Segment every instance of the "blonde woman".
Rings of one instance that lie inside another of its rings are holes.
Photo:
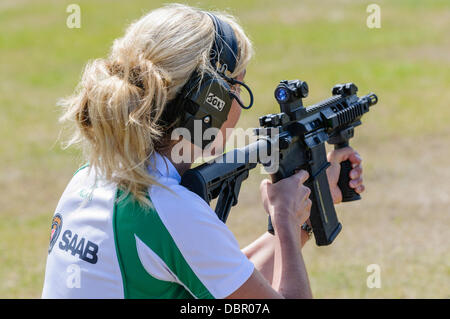
[[[230,230],[217,217],[212,209],[199,197],[180,185],[181,176],[190,166],[190,162],[179,163],[173,159],[171,150],[180,143],[195,148],[187,139],[171,140],[171,132],[183,124],[184,111],[181,94],[196,73],[201,81],[207,75],[222,87],[228,87],[235,98],[227,106],[226,120],[219,127],[221,131],[234,127],[240,116],[239,88],[252,55],[251,43],[233,17],[219,13],[214,14],[183,5],[169,5],[149,13],[130,25],[123,37],[115,41],[107,58],[93,61],[87,65],[77,92],[61,102],[66,111],[61,119],[74,123],[76,132],[69,144],[81,143],[88,163],[76,172],[60,199],[53,217],[43,293],[43,298],[311,298],[311,292],[300,248],[309,236],[298,226],[308,220],[311,203],[309,199],[310,190],[303,185],[309,174],[303,170],[274,184],[265,179],[260,188],[264,208],[272,219],[275,235],[266,233],[242,251]],[[361,159],[350,147],[328,154],[332,166],[327,170],[334,201],[340,202],[340,192],[337,186],[340,162],[349,158],[353,165],[350,185],[358,192],[363,192]],[[234,35],[222,44],[217,36],[231,31]],[[233,60],[223,63],[222,52],[234,53]]]

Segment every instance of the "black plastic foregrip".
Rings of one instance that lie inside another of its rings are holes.
[[[341,167],[340,172],[338,183],[338,185],[341,191],[342,195],[342,202],[346,202],[353,201],[361,199],[361,196],[352,188],[351,188],[349,184],[350,180],[350,172],[352,169],[352,165],[350,161],[346,159],[346,161],[340,163]]]

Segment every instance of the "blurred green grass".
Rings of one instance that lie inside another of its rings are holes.
[[[328,97],[333,84],[351,81],[357,84],[361,93],[372,91],[379,95],[380,103],[363,119],[364,125],[358,129],[354,144],[364,157],[367,191],[363,201],[338,208],[344,227],[343,232],[331,247],[319,248],[310,243],[304,251],[315,296],[341,298],[450,297],[448,224],[450,183],[444,179],[449,176],[448,157],[450,102],[450,5],[449,1],[377,1],[381,8],[381,29],[368,29],[366,7],[373,1],[232,1],[185,1],[185,3],[207,9],[226,10],[237,16],[255,45],[256,55],[249,67],[246,79],[255,93],[255,106],[243,114],[239,125],[246,127],[257,125],[258,116],[278,110],[272,92],[279,80],[299,78],[310,83],[310,96],[304,101],[308,105]],[[122,35],[127,24],[149,11],[162,5],[164,1],[77,1],[81,8],[81,29],[66,28],[66,6],[74,1],[55,0],[29,1],[3,0],[0,4],[0,131],[0,152],[2,161],[0,176],[0,298],[38,298],[41,293],[51,217],[63,189],[82,160],[77,150],[61,151],[59,137],[61,128],[57,122],[60,110],[55,106],[57,99],[70,94],[79,80],[83,66],[88,60],[105,56],[114,39]],[[265,228],[262,209],[255,210],[255,199],[251,191],[263,176],[253,174],[241,194],[240,206],[232,211],[229,224],[243,246],[256,238]],[[367,289],[365,266],[378,262],[382,268],[383,288]]]

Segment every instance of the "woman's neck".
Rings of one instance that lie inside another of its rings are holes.
[[[192,163],[186,163],[184,162],[178,163],[173,160],[171,155],[173,147],[174,146],[159,150],[158,153],[159,153],[167,158],[172,164],[175,168],[181,177],[192,165]]]

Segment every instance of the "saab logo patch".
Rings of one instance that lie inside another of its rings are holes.
[[[99,246],[96,244],[82,237],[75,233],[70,230],[66,230],[63,234],[60,242],[59,243],[59,248],[66,252],[70,252],[72,256],[78,255],[78,258],[82,260],[92,264],[96,264],[98,260],[98,256]]]
[[[62,216],[59,214],[57,214],[53,217],[51,227],[50,242],[48,250],[48,253],[50,253],[52,249],[58,238],[61,231],[62,225]]]
[[[217,109],[217,110],[222,111],[225,105],[225,101],[222,100],[212,93],[209,93],[206,99],[206,102],[210,105]]]

